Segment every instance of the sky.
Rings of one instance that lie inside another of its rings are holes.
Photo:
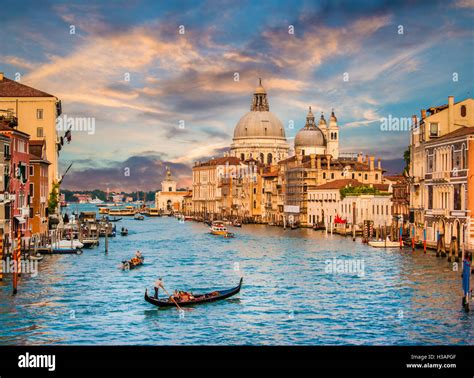
[[[381,120],[390,117],[409,117],[420,114],[420,109],[445,104],[450,94],[458,101],[474,95],[474,0],[442,1],[203,1],[33,1],[1,0],[0,69],[9,78],[20,77],[20,82],[57,96],[67,117],[87,117],[94,121],[94,131],[73,131],[71,143],[65,145],[60,155],[61,170],[74,163],[62,186],[72,190],[103,189],[132,191],[158,189],[168,166],[181,187],[191,186],[192,163],[223,155],[230,146],[235,125],[249,109],[253,92],[261,78],[268,95],[271,110],[282,121],[290,146],[297,131],[303,127],[309,105],[317,117],[322,111],[327,117],[334,108],[340,128],[340,147],[343,152],[361,152],[381,157],[383,168],[392,173],[401,172],[403,152],[409,143],[409,131],[381,131]]]

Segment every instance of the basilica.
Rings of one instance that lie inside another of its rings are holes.
[[[237,218],[252,222],[276,224],[283,224],[289,215],[301,226],[311,226],[318,222],[332,221],[338,212],[329,214],[320,211],[324,204],[315,202],[314,191],[318,191],[321,186],[333,181],[335,186],[357,184],[383,187],[383,172],[380,158],[375,165],[375,157],[361,154],[342,154],[339,149],[339,125],[333,109],[327,122],[322,112],[317,123],[310,106],[304,123],[294,138],[294,145],[290,147],[283,124],[280,120],[270,109],[270,103],[267,93],[260,80],[253,94],[250,111],[243,115],[235,126],[233,139],[229,152],[222,157],[214,158],[204,162],[195,162],[193,169],[193,183],[192,208],[188,212],[207,218]],[[244,171],[245,167],[252,166],[251,175],[232,177],[221,174],[232,165],[236,171]]]

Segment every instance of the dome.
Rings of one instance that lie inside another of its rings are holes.
[[[326,141],[323,132],[317,127],[313,128],[309,128],[305,127],[298,132],[295,137],[295,147],[326,147]]]
[[[285,130],[280,120],[270,111],[250,111],[241,118],[234,129],[234,138],[244,138],[248,137],[253,138],[263,138],[268,137],[285,139]]]

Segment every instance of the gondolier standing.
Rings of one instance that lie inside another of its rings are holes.
[[[462,278],[463,294],[464,294],[462,303],[464,308],[466,312],[469,312],[470,282],[471,271],[472,255],[471,253],[468,253],[465,257],[463,264]]]
[[[156,280],[156,281],[154,285],[155,294],[155,298],[158,299],[158,294],[159,288],[162,288],[164,290],[163,282],[161,277]]]

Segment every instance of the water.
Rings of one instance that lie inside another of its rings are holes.
[[[129,237],[109,238],[109,253],[105,255],[103,238],[99,248],[84,251],[83,255],[46,256],[40,264],[38,277],[22,276],[17,296],[12,297],[10,276],[0,283],[0,344],[44,344],[223,345],[380,345],[473,344],[473,316],[461,310],[461,272],[454,272],[446,260],[437,259],[430,253],[375,249],[339,236],[326,237],[323,232],[308,230],[289,230],[261,225],[247,225],[234,231],[239,235],[234,239],[222,239],[208,234],[205,224],[190,222],[180,223],[174,218],[162,217],[137,221],[127,218],[117,224],[117,228],[124,226],[130,230]],[[227,300],[186,309],[182,319],[175,308],[160,310],[143,300],[145,287],[152,291],[153,283],[159,275],[163,277],[167,290],[173,290],[177,288],[196,292],[233,287],[244,276],[244,283],[240,294]],[[363,260],[365,274],[326,273],[326,260],[335,258]],[[119,263],[131,257],[138,248],[145,256],[145,265],[132,271],[120,271]]]

